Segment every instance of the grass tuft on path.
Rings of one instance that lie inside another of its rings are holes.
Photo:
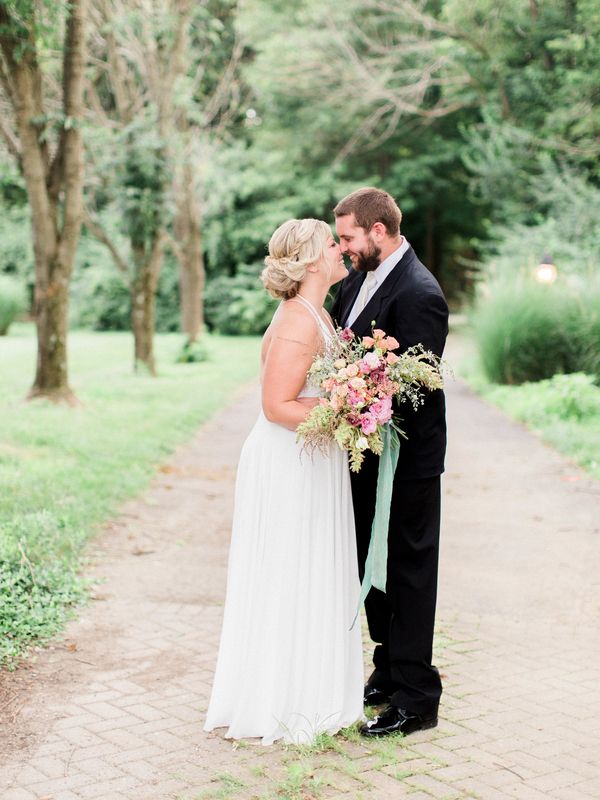
[[[35,343],[32,325],[15,325],[9,336],[0,338],[0,604],[0,666],[11,666],[29,643],[43,641],[59,631],[73,606],[85,599],[86,587],[79,575],[84,544],[98,525],[117,511],[120,503],[144,490],[157,466],[207,418],[228,402],[237,387],[253,378],[258,373],[259,345],[258,338],[207,336],[208,361],[183,365],[175,362],[181,347],[180,334],[160,334],[156,339],[158,378],[132,373],[132,341],[129,333],[70,333],[70,381],[82,405],[75,408],[53,405],[46,401],[23,402],[33,378],[35,362]]]

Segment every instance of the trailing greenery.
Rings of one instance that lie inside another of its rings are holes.
[[[182,337],[171,334],[157,336],[160,371],[158,378],[130,374],[130,334],[72,332],[72,381],[83,404],[77,409],[57,407],[49,403],[22,404],[30,373],[22,366],[36,358],[32,326],[18,324],[1,343],[0,380],[4,390],[0,399],[0,622],[0,663],[10,665],[29,642],[46,638],[60,628],[74,603],[79,602],[86,592],[79,573],[84,544],[99,523],[117,511],[120,502],[144,489],[159,463],[217,409],[226,403],[237,386],[257,374],[259,340],[250,338],[206,336],[207,359],[202,364],[175,364]]]
[[[25,293],[21,281],[15,278],[0,274],[0,336],[6,335],[10,326],[26,309],[26,304]]]

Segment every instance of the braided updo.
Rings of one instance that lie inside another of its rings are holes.
[[[324,257],[328,238],[332,235],[329,226],[322,220],[308,218],[306,219],[292,219],[285,222],[274,232],[269,242],[269,254],[264,260],[265,268],[262,272],[261,279],[266,289],[273,297],[286,300],[295,296],[306,273],[306,268]]]

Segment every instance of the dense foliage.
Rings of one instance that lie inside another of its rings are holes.
[[[488,294],[480,299],[473,317],[473,329],[480,352],[483,369],[489,381],[499,383],[516,384],[550,378],[557,373],[586,372],[600,378],[600,288],[589,288],[584,292],[563,282],[553,286],[542,286],[527,278],[522,280],[498,281],[487,286]]]
[[[258,275],[270,233],[287,216],[318,216],[332,221],[331,210],[339,196],[362,184],[376,184],[390,191],[403,207],[403,231],[442,284],[455,307],[473,293],[474,284],[532,268],[548,252],[560,271],[585,280],[595,270],[600,241],[600,117],[597,75],[600,70],[600,12],[595,0],[508,0],[500,5],[492,0],[351,0],[341,7],[332,0],[253,0],[239,5],[233,0],[214,0],[196,10],[189,43],[190,65],[173,90],[174,107],[194,133],[192,154],[202,215],[202,244],[207,272],[206,319],[209,328],[261,332],[271,304],[260,298]],[[91,107],[86,132],[92,203],[112,241],[127,255],[127,237],[163,224],[173,236],[175,194],[165,191],[165,175],[178,161],[165,163],[179,146],[171,134],[160,137],[152,120],[158,106],[139,54],[130,55],[141,92],[140,113],[128,126],[114,128],[116,98],[99,70],[93,87],[102,112]],[[109,328],[129,326],[128,301],[116,268],[84,232],[78,254],[73,296],[73,324]],[[0,176],[3,207],[0,271],[15,271],[31,285],[31,258],[28,252],[20,177],[4,170]],[[172,328],[178,317],[178,283],[168,262],[158,287],[158,326]],[[157,18],[148,29],[172,42],[171,22]],[[127,20],[115,20],[115,36],[126,37]]]

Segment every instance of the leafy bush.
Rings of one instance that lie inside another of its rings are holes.
[[[552,423],[552,421],[577,422],[589,421],[593,419],[600,420],[600,388],[596,385],[593,377],[581,372],[568,374],[558,374],[547,380],[523,383],[519,386],[479,386],[494,402],[498,402],[517,418],[535,426]]]
[[[474,332],[484,370],[488,379],[495,383],[515,384],[549,378],[558,373],[576,372],[582,368],[582,347],[575,317],[578,310],[576,300],[573,294],[561,292],[558,287],[538,286],[529,281],[518,281],[504,285],[498,282],[488,287],[489,295],[478,303],[472,318]]]
[[[77,260],[77,266],[73,277],[71,291],[71,323],[74,327],[91,329],[96,331],[129,330],[131,326],[130,315],[131,302],[130,294],[123,275],[118,271],[105,247],[90,237],[85,235],[81,237]],[[179,283],[177,266],[173,258],[166,258],[160,274],[156,300],[156,331],[166,332],[179,330],[180,311],[179,306]]]
[[[15,278],[5,275],[0,275],[0,335],[5,335],[7,332],[11,323],[26,310],[26,304],[25,293],[21,281]]]
[[[205,342],[201,341],[193,341],[195,342],[186,341],[176,359],[176,363],[200,363],[208,360],[209,354]]]
[[[208,282],[205,295],[205,315],[207,326],[211,329],[223,334],[234,335],[261,335],[269,325],[277,303],[264,289],[259,279],[260,265],[242,266],[235,277],[219,276]]]
[[[539,404],[540,412],[548,416],[553,416],[563,420],[583,420],[595,416],[600,416],[600,390],[595,384],[593,377],[584,373],[573,373],[568,375],[562,375],[558,374],[546,381],[539,382],[532,388],[532,392],[539,391],[541,400]],[[535,403],[535,395],[531,398]]]
[[[49,511],[38,511],[23,516],[17,520],[7,522],[0,533],[0,629],[3,635],[0,641],[0,665],[14,666],[13,658],[22,650],[23,645],[34,640],[45,640],[59,630],[74,605],[84,598],[84,583],[78,575],[71,550],[78,551],[80,542],[75,543],[64,535],[65,522]]]
[[[32,243],[32,233],[29,208],[21,206],[7,206],[3,204],[0,207],[0,274],[6,273],[21,277],[25,281],[33,287],[34,273],[34,263]]]

